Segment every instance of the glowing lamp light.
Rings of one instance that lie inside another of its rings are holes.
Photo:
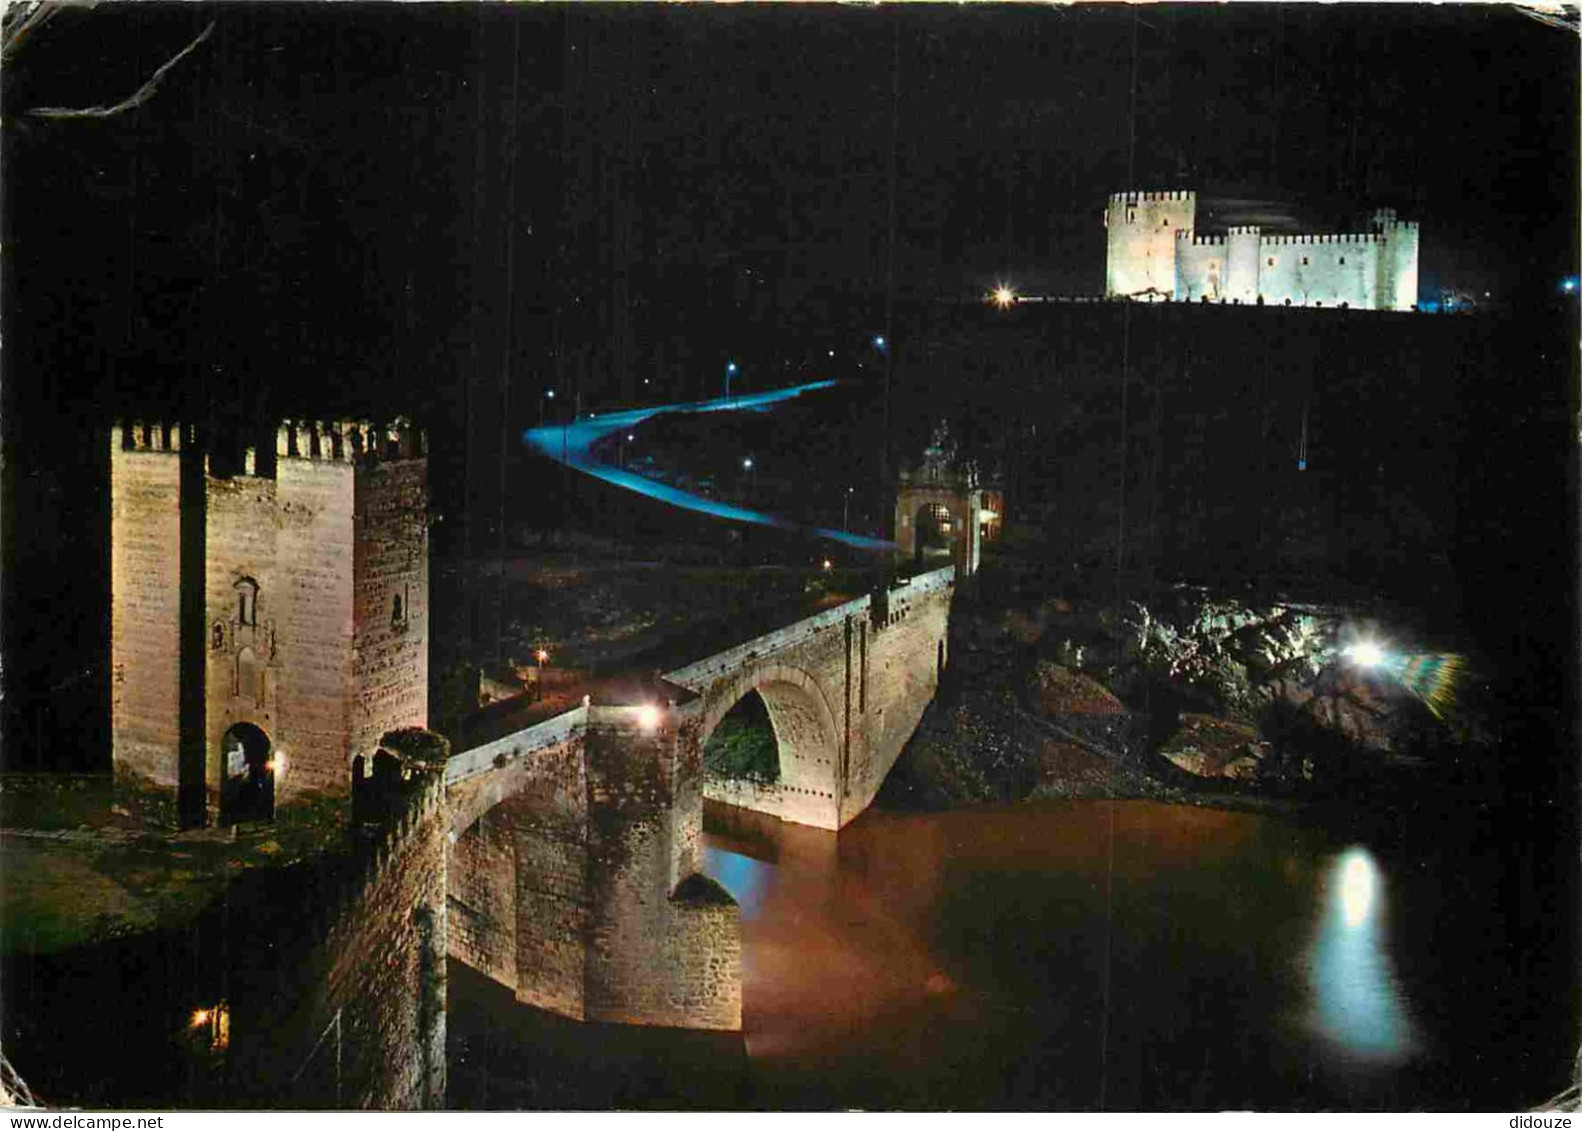
[[[821,566],[823,570],[827,571],[832,569],[832,564],[831,560],[826,558],[822,560]]]
[[[1344,653],[1351,662],[1362,668],[1371,668],[1376,667],[1384,661],[1385,654],[1382,648],[1377,643],[1370,641],[1362,641],[1345,648]]]
[[[980,518],[984,521],[992,521],[999,518],[998,512],[986,509],[980,511]]]
[[[1343,921],[1347,927],[1354,928],[1359,927],[1367,921],[1373,906],[1375,895],[1375,867],[1366,852],[1355,849],[1346,855],[1342,869],[1340,881],[1340,900]]]
[[[1562,280],[1561,287],[1562,291],[1567,294],[1573,294],[1577,293],[1579,286],[1579,280],[1577,276],[1569,276]]]
[[[874,337],[873,342],[876,348],[883,350],[886,345],[886,338],[881,335]]]
[[[535,657],[539,664],[541,665],[548,661],[549,657],[547,650],[541,648],[535,651]]]
[[[639,726],[643,731],[650,732],[656,730],[661,720],[661,713],[659,708],[652,704],[644,704],[637,709],[637,721]]]
[[[208,1022],[211,1016],[211,1011],[207,1009],[198,1009],[193,1012],[190,1024],[192,1028],[196,1028],[200,1027]]]
[[[751,457],[743,458],[742,467],[746,470],[751,470],[755,466]]]
[[[726,369],[728,373],[735,374],[738,370],[738,366],[734,361],[728,362]]]
[[[1014,290],[1009,284],[1000,283],[990,295],[990,301],[1000,309],[1006,309],[1013,305],[1017,302],[1017,296]]]
[[[635,435],[629,432],[626,436],[626,441],[631,442],[635,440]]]
[[[556,394],[555,395],[555,390],[551,389],[546,392],[546,397],[549,399],[554,399]]]

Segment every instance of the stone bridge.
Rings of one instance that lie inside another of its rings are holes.
[[[837,830],[866,809],[931,700],[943,666],[955,569],[947,568],[906,581],[878,598],[864,596],[655,678],[600,686],[578,709],[452,756],[445,771],[449,831],[447,934],[451,956],[515,991],[517,1000],[577,1019],[729,1030],[741,1024],[739,912],[730,896],[700,872],[704,797],[797,822]],[[779,749],[780,776],[774,785],[755,786],[704,778],[702,748],[720,719],[750,691],[758,691],[768,709]]]

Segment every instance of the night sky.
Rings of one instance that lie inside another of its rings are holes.
[[[1423,221],[1423,288],[1455,286],[1518,301],[1574,270],[1577,188],[1575,36],[1512,9],[1293,5],[1172,8],[709,6],[113,5],[59,15],[8,60],[4,82],[7,378],[51,399],[247,406],[244,411],[453,399],[480,373],[581,390],[589,402],[632,396],[640,373],[682,396],[704,391],[695,372],[735,353],[784,369],[879,319],[888,282],[897,301],[976,293],[1007,277],[1029,292],[1091,294],[1102,290],[1104,196],[1126,188],[1197,188],[1206,226],[1252,220],[1344,229],[1378,203]],[[115,103],[213,21],[215,33],[171,71],[146,105],[103,121],[33,119],[30,107]],[[896,251],[887,274],[893,162]]]

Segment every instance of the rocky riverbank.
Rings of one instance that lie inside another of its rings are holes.
[[[1094,597],[1074,576],[1058,577],[1003,557],[960,592],[952,615],[950,663],[936,699],[884,788],[889,804],[933,808],[1028,799],[1139,798],[1242,807],[1285,807],[1342,798],[1389,799],[1403,782],[1454,774],[1461,765],[1488,757],[1498,737],[1473,672],[1457,657],[1400,623],[1393,630],[1396,642],[1384,663],[1359,662],[1356,647],[1384,631],[1344,607],[1232,597],[1186,586],[1159,589],[1145,600]]]

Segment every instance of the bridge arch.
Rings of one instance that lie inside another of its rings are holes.
[[[823,827],[837,827],[841,792],[841,731],[828,694],[813,675],[793,665],[771,662],[744,667],[708,690],[699,741],[704,746],[726,715],[747,695],[756,691],[766,707],[774,733],[779,763],[779,780],[771,786],[756,787],[746,783],[739,787],[777,794],[780,815]],[[712,783],[705,792],[719,800],[731,800],[728,794],[736,787],[727,783]]]

